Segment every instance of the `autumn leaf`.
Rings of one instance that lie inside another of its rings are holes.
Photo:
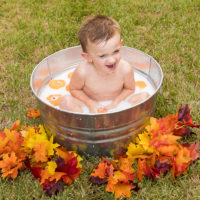
[[[131,195],[131,190],[133,187],[133,186],[129,184],[125,184],[119,183],[115,185],[114,188],[115,197],[116,199],[122,197],[130,197]]]
[[[3,178],[7,177],[16,178],[18,174],[18,171],[24,167],[24,165],[22,161],[22,159],[20,159],[16,156],[14,152],[13,152],[9,155],[10,154],[5,154],[4,153],[3,158],[0,162],[0,167],[2,170],[3,175],[2,176]]]
[[[48,159],[46,149],[46,143],[44,142],[42,143],[36,143],[33,149],[34,153],[33,152],[35,162],[46,162]]]
[[[104,179],[106,176],[106,170],[109,166],[105,162],[101,161],[98,166],[98,168],[93,170],[94,171],[91,175],[91,176],[98,177],[102,179]]]
[[[190,115],[190,110],[188,105],[187,103],[185,107],[182,106],[182,103],[181,105],[178,112],[178,121],[181,121],[182,122],[186,125],[193,127],[200,128],[200,125],[196,125],[192,123],[192,119]]]
[[[134,172],[134,168],[133,170],[132,165],[133,163],[130,159],[121,157],[119,159],[118,165],[120,170],[121,170],[130,174],[132,174]]]
[[[199,154],[197,150],[198,150],[199,146],[199,142],[195,142],[197,143],[191,145],[191,146],[188,147],[188,149],[190,153],[191,161],[193,161],[197,159],[198,157],[199,159]]]
[[[15,130],[19,130],[20,126],[20,120],[18,120],[11,126],[10,131]]]
[[[142,155],[145,151],[143,147],[141,147],[143,146],[139,144],[138,146],[138,144],[130,143],[128,147],[128,149],[126,153],[127,156],[130,157],[134,156],[135,155]]]
[[[40,110],[38,109],[39,110],[35,110],[35,108],[28,108],[26,110],[27,112],[27,116],[31,118],[35,118],[40,117]]]
[[[109,176],[108,180],[108,184],[106,188],[107,193],[108,192],[111,192],[115,194],[115,198],[124,197],[130,197],[131,193],[131,189],[135,188],[135,185],[133,183],[133,178],[134,180],[135,176],[130,176],[128,175],[130,174],[119,171],[115,171],[114,174],[114,175]]]
[[[94,184],[100,185],[108,182],[107,177],[105,178],[100,178],[97,176],[96,178],[95,176],[91,176],[89,180]]]
[[[55,182],[45,181],[43,184],[43,191],[49,196],[55,195],[59,192],[62,192],[64,188],[64,184],[66,184],[61,180],[60,180],[57,182],[53,181]]]

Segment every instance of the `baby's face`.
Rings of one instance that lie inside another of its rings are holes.
[[[119,33],[116,33],[114,36],[107,41],[103,41],[99,43],[93,43],[89,42],[87,47],[88,51],[88,57],[89,57],[91,62],[98,71],[103,74],[107,74],[114,73],[116,70],[119,62],[121,58],[121,47],[123,42],[122,41]]]

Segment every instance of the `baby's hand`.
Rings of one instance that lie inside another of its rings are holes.
[[[101,105],[97,103],[93,103],[92,106],[91,104],[89,108],[90,112],[91,113],[102,113],[107,111],[104,106]]]

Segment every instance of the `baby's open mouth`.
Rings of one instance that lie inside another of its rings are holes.
[[[115,63],[111,65],[105,65],[110,69],[115,69],[116,65]]]

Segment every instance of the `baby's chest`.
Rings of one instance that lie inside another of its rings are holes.
[[[103,93],[101,94],[110,93],[114,93],[120,91],[123,87],[123,80],[121,78],[109,79],[100,79],[92,77],[91,77],[86,81],[85,86],[89,92],[90,91],[92,93],[99,93],[97,94]]]

